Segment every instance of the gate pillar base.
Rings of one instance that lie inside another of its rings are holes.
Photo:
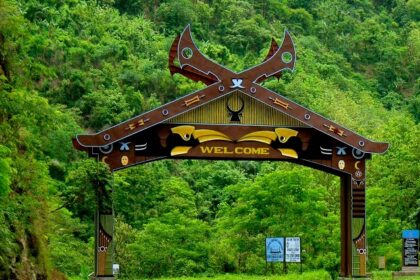
[[[344,279],[369,279],[369,276],[367,272],[367,246],[366,223],[366,213],[365,209],[366,195],[365,189],[366,185],[364,176],[365,172],[364,167],[358,167],[358,176],[354,177],[350,174],[348,174],[341,176],[341,197],[340,201],[341,205],[341,259],[340,276]]]
[[[351,182],[348,176],[341,176],[341,191],[340,197],[341,211],[341,252],[340,279],[351,279],[352,271],[352,256],[351,249],[352,251],[351,228]]]
[[[115,280],[113,269],[114,257],[114,213],[112,203],[111,191],[108,187],[107,182],[98,180],[97,193],[97,207],[94,219],[95,221],[95,270],[91,278],[94,280]]]
[[[95,218],[95,225],[96,229],[95,240],[96,245],[95,248],[95,271],[93,279],[98,280],[109,280],[114,279],[113,270],[114,244],[113,245],[114,220],[114,216],[112,210],[109,212],[101,212],[97,211]]]

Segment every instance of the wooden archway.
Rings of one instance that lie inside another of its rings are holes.
[[[238,73],[232,71],[206,58],[193,43],[189,26],[187,26],[181,35],[176,38],[169,53],[169,68],[172,75],[177,73],[193,80],[205,83],[207,87],[147,112],[95,134],[79,135],[73,139],[74,148],[87,152],[92,157],[107,164],[113,171],[156,160],[168,158],[187,159],[212,159],[233,160],[242,159],[287,161],[311,167],[339,176],[341,180],[341,264],[340,275],[346,277],[355,276],[366,277],[366,257],[367,253],[366,234],[365,192],[366,186],[366,161],[375,153],[384,153],[388,148],[388,144],[373,142],[260,85],[262,81],[273,76],[279,78],[284,70],[294,70],[296,57],[293,41],[289,33],[285,32],[281,47],[273,39],[266,59],[260,64]],[[99,202],[95,222],[96,227],[95,274],[96,279],[112,278],[113,238],[113,222],[112,207]]]

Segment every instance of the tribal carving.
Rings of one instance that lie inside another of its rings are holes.
[[[112,236],[107,233],[100,224],[99,229],[99,233],[98,248],[98,252],[106,252],[108,249],[108,247],[112,240]]]
[[[242,112],[244,108],[244,101],[241,97],[238,98],[241,104],[240,108],[237,110],[236,111],[231,108],[229,104],[229,99],[226,105],[228,112],[229,110],[230,121],[233,122],[240,122],[241,120],[242,115],[241,111]]]
[[[214,130],[206,129],[196,129],[194,126],[186,125],[171,128],[171,132],[176,135],[180,136],[182,140],[186,142],[185,144],[190,144],[187,146],[175,146],[171,151],[171,156],[187,154],[194,145],[212,141],[222,141],[239,143],[242,142],[253,142],[262,143],[274,148],[283,156],[296,159],[298,158],[298,153],[293,149],[289,147],[281,147],[278,145],[285,144],[291,137],[295,137],[298,135],[298,131],[287,128],[277,128],[273,131],[258,131],[249,133],[235,140],[223,133]]]
[[[169,55],[169,66],[171,74],[179,73],[195,81],[200,81],[208,85],[219,82],[223,88],[229,88],[233,89],[238,88],[247,90],[251,90],[251,86],[255,85],[270,77],[274,76],[279,78],[282,71],[287,69],[294,70],[296,57],[294,45],[291,37],[288,31],[285,31],[283,44],[279,47],[273,38],[270,50],[266,58],[262,63],[242,72],[236,73],[220,65],[204,56],[199,50],[194,43],[191,35],[190,26],[187,26],[182,34],[175,39],[172,45]],[[175,66],[175,59],[179,61],[179,66]]]
[[[136,128],[145,125],[143,124],[146,124],[144,123],[149,121],[149,119],[143,120],[145,119],[141,119],[139,120],[129,124],[128,125],[125,129],[126,130],[132,130]]]
[[[187,26],[181,34],[174,40],[169,53],[169,70],[172,75],[178,73],[194,81],[203,82],[207,87],[137,116],[131,119],[92,135],[79,135],[76,139],[78,147],[102,147],[116,142],[135,134],[146,130],[161,123],[178,117],[193,109],[199,108],[219,98],[239,92],[264,104],[278,112],[283,113],[305,126],[311,127],[331,137],[340,141],[351,147],[359,149],[363,153],[384,153],[388,147],[388,143],[377,143],[364,138],[359,135],[284,97],[259,84],[270,77],[280,78],[283,71],[288,70],[293,71],[295,67],[296,55],[294,44],[289,32],[285,30],[283,41],[279,46],[273,38],[268,54],[265,59],[259,64],[240,72],[233,71],[213,61],[202,54],[193,41],[191,33],[190,26]],[[231,122],[246,125],[252,125],[252,123],[244,123],[241,116],[241,112],[230,110]]]
[[[228,136],[220,132],[214,130],[204,129],[200,129],[196,130],[194,126],[190,126],[186,125],[184,126],[178,126],[171,129],[171,130],[174,134],[178,134],[185,141],[190,141],[192,136],[196,141],[197,139],[199,143],[203,143],[209,141],[219,140],[226,141],[232,141]]]

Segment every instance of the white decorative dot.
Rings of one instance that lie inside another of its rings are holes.
[[[108,248],[104,246],[100,246],[98,249],[99,252],[105,252],[107,249]]]
[[[189,59],[193,56],[193,52],[191,48],[187,47],[182,50],[182,55],[185,59]]]

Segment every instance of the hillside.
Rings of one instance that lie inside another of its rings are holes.
[[[273,36],[280,43],[286,27],[295,39],[297,54],[296,72],[284,74],[281,80],[273,78],[264,82],[265,86],[371,139],[390,143],[391,147],[385,155],[374,155],[368,166],[367,217],[370,271],[378,268],[377,256],[386,256],[389,271],[401,268],[401,230],[420,227],[420,0],[328,0],[305,1],[301,0],[44,0],[0,0],[0,279],[59,279],[63,277],[84,278],[93,270],[93,215],[95,208],[95,182],[100,178],[108,181],[112,188],[116,219],[116,261],[122,267],[120,276],[128,278],[208,275],[229,273],[266,274],[263,243],[266,236],[300,236],[303,242],[305,270],[326,270],[333,276],[337,275],[340,261],[339,178],[311,169],[282,162],[169,160],[151,163],[117,172],[110,179],[105,167],[94,162],[72,148],[71,138],[78,133],[98,131],[203,87],[179,75],[171,76],[167,66],[169,49],[175,37],[189,23],[200,50],[212,59],[237,71],[251,66],[264,59]],[[300,271],[297,265],[289,271]]]

